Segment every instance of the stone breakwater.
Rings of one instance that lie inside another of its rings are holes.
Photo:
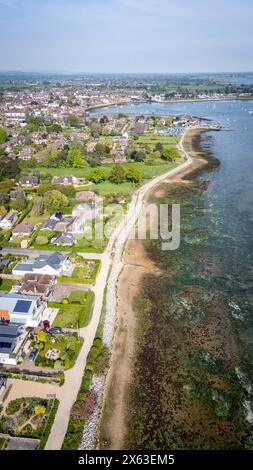
[[[97,400],[95,407],[90,417],[86,422],[84,427],[82,439],[81,444],[78,450],[90,450],[94,449],[96,441],[97,427],[99,421],[101,409],[105,380],[105,376],[98,376],[94,375],[92,381],[90,391],[96,394]]]

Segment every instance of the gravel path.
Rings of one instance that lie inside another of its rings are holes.
[[[86,421],[83,433],[82,441],[79,450],[92,450],[95,445],[97,429],[97,425],[100,417],[102,400],[105,381],[105,376],[95,376],[94,374],[92,381],[90,391],[95,393],[97,397],[97,403],[95,408],[90,418]]]

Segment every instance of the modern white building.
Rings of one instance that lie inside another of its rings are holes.
[[[59,252],[55,252],[48,255],[40,255],[36,260],[32,262],[20,263],[17,264],[12,271],[12,275],[22,276],[28,273],[45,274],[54,276],[71,275],[73,268],[73,264],[66,254],[63,254]]]
[[[29,337],[29,328],[37,327],[42,320],[44,312],[48,304],[45,301],[41,300],[41,296],[22,295],[13,293],[8,293],[0,297],[0,364],[13,365],[17,365],[23,352],[26,343]]]
[[[47,305],[46,301],[42,301],[40,296],[36,296],[24,295],[13,293],[7,293],[0,297],[0,322],[10,323],[14,323],[22,325],[26,328],[27,327],[37,327],[42,319],[43,313]]]

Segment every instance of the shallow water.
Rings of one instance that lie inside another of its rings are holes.
[[[201,138],[201,148],[219,159],[221,164],[218,168],[204,172],[198,179],[210,181],[205,191],[197,185],[192,192],[185,191],[169,192],[163,200],[182,203],[181,242],[179,250],[174,253],[160,252],[159,243],[152,243],[152,255],[168,273],[159,284],[159,294],[163,299],[158,313],[153,310],[151,320],[156,316],[157,330],[145,332],[146,344],[144,340],[138,359],[139,371],[144,381],[148,374],[145,363],[145,355],[150,354],[148,342],[158,342],[166,348],[165,336],[169,337],[173,327],[181,328],[190,337],[184,348],[194,356],[198,373],[198,388],[201,379],[201,395],[194,396],[206,400],[205,406],[212,404],[214,416],[224,413],[223,421],[215,421],[213,433],[205,437],[200,426],[198,439],[187,433],[177,441],[180,448],[221,448],[220,429],[227,423],[236,425],[235,429],[243,430],[242,420],[248,420],[252,425],[253,407],[253,311],[252,307],[253,293],[252,259],[253,199],[253,101],[234,101],[236,102],[153,104],[127,105],[122,107],[104,108],[99,114],[109,114],[121,112],[133,114],[174,114],[185,113],[215,120],[230,131],[204,133]],[[215,330],[217,334],[217,346],[205,329],[207,341],[200,346],[194,343],[194,327],[197,335],[201,336],[203,326],[211,314],[219,318],[219,329]],[[172,367],[169,361],[153,351],[154,369],[160,370],[160,376],[168,380],[171,376]],[[223,431],[225,446],[233,448],[245,444],[245,437],[237,436],[234,429]],[[185,381],[184,387],[190,391],[195,378],[180,355],[177,359]],[[168,436],[164,441],[167,426],[163,423],[161,436],[148,441],[151,448],[167,446],[170,441]],[[223,378],[224,382],[219,393],[208,381],[204,371]],[[155,389],[157,403],[156,409],[161,421],[165,418],[158,406],[166,399],[159,382]],[[144,420],[144,429],[132,425],[133,435],[149,435],[148,422]],[[138,404],[141,395],[136,384],[132,399],[133,410]],[[150,393],[141,399],[146,406],[146,414],[152,405]],[[155,294],[145,292],[153,306],[157,301]],[[158,376],[155,370],[151,381],[154,385]],[[226,402],[228,417],[224,408],[220,409],[220,404]],[[202,417],[204,422],[210,423],[211,416]],[[178,416],[174,415],[172,419],[176,427]],[[188,403],[182,400],[189,416]],[[160,332],[157,337],[158,325],[164,325]],[[145,443],[144,439],[139,441],[141,446]],[[239,391],[237,380],[242,385]],[[160,364],[165,361],[164,369]],[[173,392],[168,390],[168,397]],[[153,417],[148,417],[150,424]]]

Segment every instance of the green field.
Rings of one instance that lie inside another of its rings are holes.
[[[52,326],[59,326],[63,328],[81,328],[87,326],[91,320],[94,301],[94,293],[90,291],[72,291],[69,297],[69,304],[59,304],[60,309]]]

